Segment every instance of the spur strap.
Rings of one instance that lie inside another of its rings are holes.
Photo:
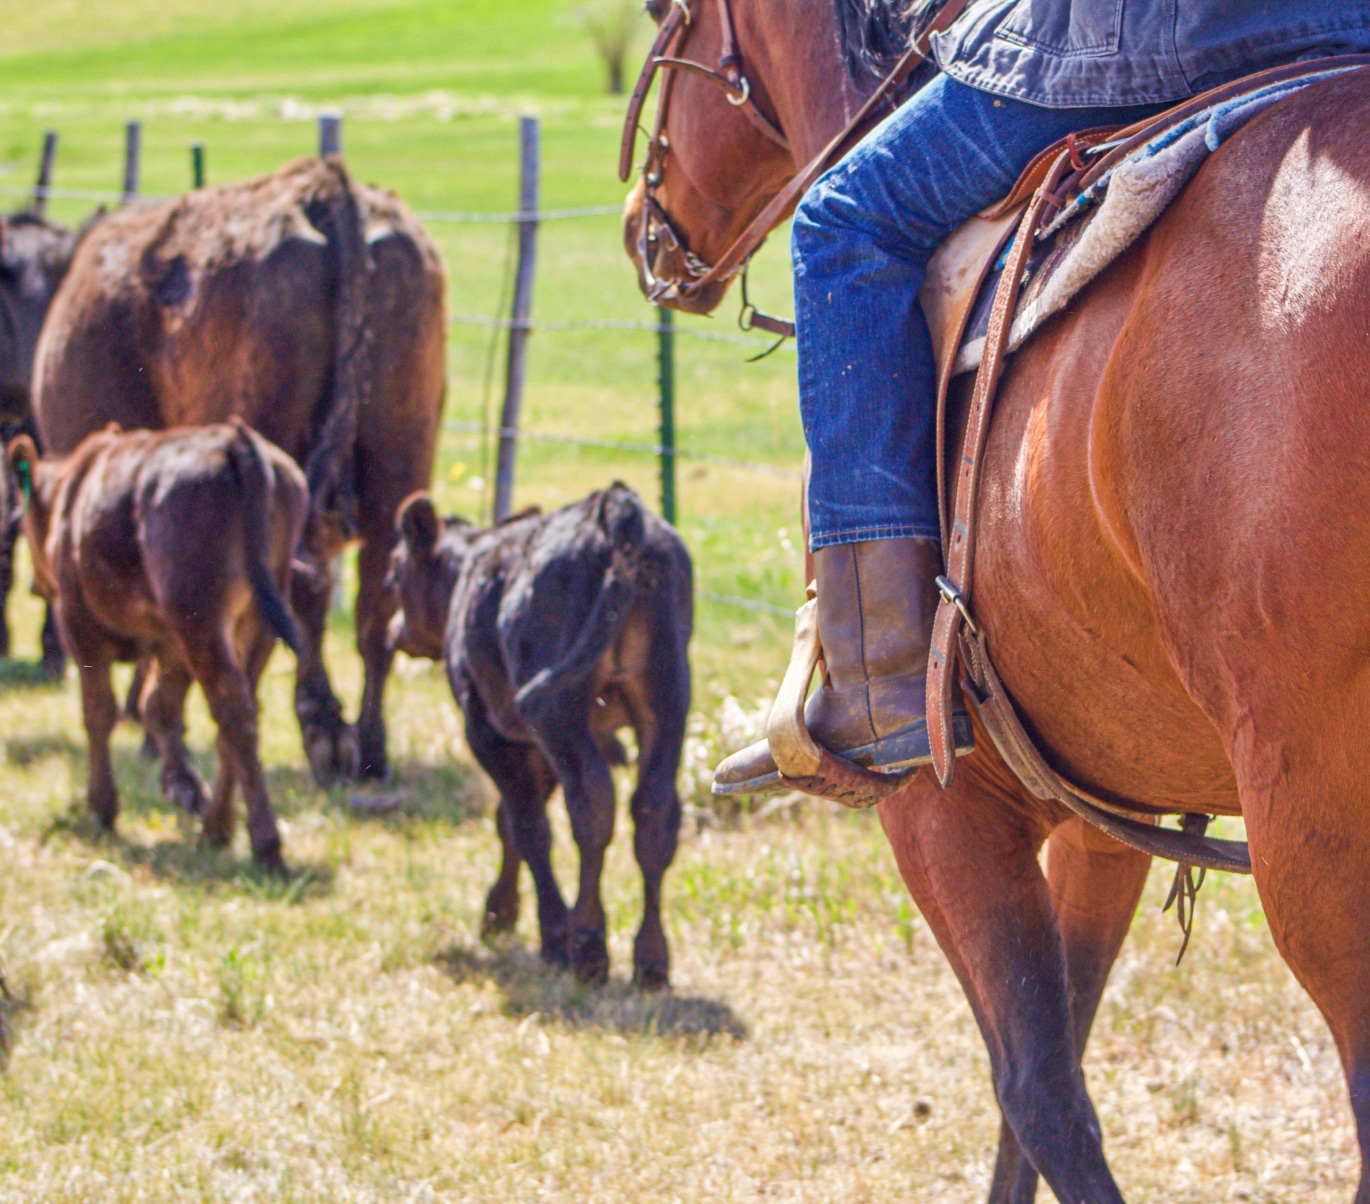
[[[1079,817],[1132,848],[1188,866],[1250,873],[1250,858],[1246,843],[1208,838],[1195,831],[1164,829],[1120,814],[1068,783],[1052,769],[1022,724],[990,658],[985,634],[975,623],[970,611],[978,493],[994,400],[1008,350],[1009,333],[1019,297],[1021,281],[1039,228],[1062,203],[1056,189],[1073,168],[1073,146],[1058,153],[1022,218],[991,309],[983,359],[975,380],[957,474],[955,502],[946,550],[946,574],[938,579],[940,598],[931,640],[927,695],[927,721],[934,767],[944,788],[952,784],[955,762],[951,725],[955,664],[959,656],[967,669],[966,693],[1007,765],[1036,798],[1057,800]]]

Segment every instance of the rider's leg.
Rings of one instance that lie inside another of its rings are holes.
[[[813,463],[808,505],[826,675],[808,710],[810,731],[827,748],[883,768],[929,760],[924,720],[924,684],[935,597],[934,577],[941,567],[935,475],[935,369],[929,332],[918,298],[928,260],[949,232],[1009,191],[1033,156],[1072,130],[1129,122],[1155,109],[1049,109],[984,93],[941,75],[882,123],[808,192],[795,213],[792,236],[801,412]],[[716,781],[723,790],[761,787],[776,769],[763,742],[723,762]]]

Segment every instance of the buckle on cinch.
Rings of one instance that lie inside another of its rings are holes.
[[[972,635],[978,636],[979,632],[976,624],[970,613],[967,603],[961,591],[947,577],[938,575],[935,582],[941,597],[945,602],[955,607],[962,617]]]

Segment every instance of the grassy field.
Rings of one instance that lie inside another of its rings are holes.
[[[981,1042],[953,976],[899,882],[875,817],[795,801],[738,816],[714,812],[703,787],[717,753],[749,735],[781,662],[785,622],[701,600],[694,651],[696,702],[683,778],[689,807],[680,854],[665,884],[675,990],[643,996],[626,985],[641,896],[624,812],[605,877],[615,972],[607,989],[588,989],[539,965],[530,897],[517,933],[488,947],[477,934],[497,855],[489,786],[471,764],[442,674],[401,657],[388,702],[395,780],[362,793],[313,787],[288,702],[294,666],[278,651],[263,684],[263,752],[296,878],[284,885],[255,875],[242,843],[223,855],[202,851],[163,801],[131,728],[115,739],[124,810],[119,837],[98,839],[83,816],[85,752],[75,683],[35,684],[37,606],[14,599],[18,662],[0,666],[0,735],[6,805],[0,809],[0,938],[11,1040],[0,1082],[0,1200],[979,1201],[989,1181],[997,1123]],[[123,120],[144,121],[144,191],[169,195],[188,184],[188,144],[206,143],[211,182],[266,171],[313,148],[318,107],[344,108],[348,159],[359,176],[395,188],[420,212],[506,211],[514,200],[517,115],[542,117],[546,207],[614,204],[619,103],[607,98],[570,0],[271,0],[0,0],[0,200],[28,185],[43,128],[63,133],[56,184],[75,190],[118,186]],[[1203,888],[1194,945],[1176,969],[1177,929],[1158,910],[1168,876],[1158,868],[1106,996],[1087,1067],[1113,1165],[1131,1202],[1344,1202],[1353,1191],[1357,1152],[1336,1055],[1319,1017],[1275,954],[1251,883],[1221,879]],[[703,590],[790,605],[800,592],[794,482],[694,463],[681,469],[681,522]],[[611,439],[653,439],[654,345],[649,333],[544,333],[535,338],[525,423],[530,430]],[[794,470],[801,454],[791,352],[745,366],[746,348],[682,336],[679,348],[681,445]],[[535,317],[551,321],[648,319],[609,215],[544,227]],[[530,441],[521,451],[519,501],[558,504],[619,475],[656,500],[651,459]],[[449,266],[453,315],[495,314],[509,243],[501,226],[430,221]],[[448,419],[481,422],[489,330],[453,324]],[[477,438],[448,431],[435,484],[444,509],[478,511],[489,467]],[[329,640],[337,684],[355,714],[361,675],[342,616]],[[784,254],[772,247],[757,273],[760,298],[785,310]],[[212,774],[212,729],[196,694],[189,741]],[[570,887],[575,853],[556,805],[559,876]],[[726,316],[681,322],[683,331],[731,331]],[[70,198],[52,209],[77,221],[91,204]]]

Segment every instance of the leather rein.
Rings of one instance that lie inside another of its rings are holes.
[[[841,154],[928,55],[931,36],[948,28],[967,6],[970,0],[949,0],[838,134],[762,208],[716,262],[711,264],[695,254],[656,196],[670,146],[666,128],[675,78],[681,70],[714,83],[760,133],[789,154],[791,146],[780,124],[761,109],[753,98],[737,40],[730,0],[716,0],[723,40],[717,70],[682,56],[693,27],[692,0],[672,0],[629,99],[620,148],[619,177],[628,181],[643,107],[658,70],[664,72],[644,165],[644,214],[636,248],[650,301],[667,305],[693,297],[709,287],[744,273],[753,254],[817,179]],[[654,243],[679,251],[689,278],[658,278],[652,271],[649,251]],[[742,326],[767,330],[782,337],[793,337],[794,322],[760,313],[744,299]]]

